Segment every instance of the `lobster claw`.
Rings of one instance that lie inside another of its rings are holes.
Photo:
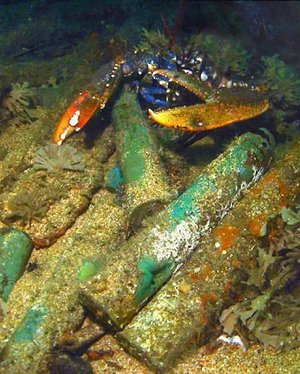
[[[75,99],[65,112],[56,126],[53,136],[53,140],[56,144],[61,145],[64,140],[75,131],[79,131],[89,120],[93,115],[98,108],[102,106],[101,99],[100,97],[92,94],[89,90],[85,90]]]
[[[211,130],[255,117],[266,111],[269,106],[264,90],[258,87],[248,87],[248,85],[244,85],[231,88],[224,87],[214,88],[210,85],[208,85],[196,76],[191,74],[186,74],[180,71],[165,70],[162,69],[153,71],[152,75],[167,78],[180,86],[186,88],[205,103],[188,106],[177,107],[156,112],[150,109],[148,110],[149,114],[153,121],[163,126],[177,129],[185,131],[196,132]]]
[[[206,103],[189,106],[178,107],[166,110],[155,112],[150,109],[148,110],[149,114],[153,121],[163,126],[177,129],[185,131],[198,132],[210,130],[226,126],[233,123],[249,119],[257,116],[264,112],[268,109],[269,105],[268,101],[261,92],[245,88],[229,89],[224,89],[219,90],[215,100]]]
[[[96,72],[87,89],[78,96],[68,108],[56,126],[53,136],[53,141],[59,145],[71,134],[75,131],[78,131],[83,128],[96,111],[104,108],[120,84],[122,77],[122,67],[124,63],[122,59],[117,61],[113,61],[104,65]]]

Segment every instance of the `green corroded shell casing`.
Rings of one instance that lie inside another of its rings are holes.
[[[130,216],[130,220],[133,226],[140,221],[147,215],[152,213],[159,209],[167,202],[175,197],[175,191],[172,187],[160,157],[160,148],[157,142],[155,134],[150,126],[148,126],[144,114],[141,109],[134,91],[130,91],[128,86],[125,86],[123,90],[120,98],[115,106],[112,113],[118,160],[123,178],[124,188],[124,196],[125,204]]]
[[[264,138],[258,135],[247,133],[233,141],[226,151],[210,164],[188,190],[154,217],[149,219],[146,227],[130,239],[120,248],[118,252],[96,276],[81,289],[80,296],[83,304],[98,317],[101,323],[111,325],[118,330],[124,328],[141,308],[159,289],[195,250],[200,238],[217,224],[232,207],[240,196],[242,191],[259,178],[265,170],[270,158],[270,147]]]
[[[20,230],[13,228],[4,227],[0,229],[0,297],[5,301],[7,301],[16,281],[17,281],[24,271],[31,254],[33,246],[32,242],[29,236]]]
[[[208,327],[216,323],[222,310],[230,298],[230,293],[246,276],[246,271],[249,267],[249,263],[255,259],[259,243],[258,238],[264,234],[266,225],[269,219],[281,213],[283,206],[292,204],[297,194],[300,190],[300,139],[291,148],[282,160],[278,161],[259,182],[248,191],[246,195],[211,233],[203,238],[194,254],[186,263],[156,295],[149,303],[118,336],[130,352],[146,361],[158,370],[165,369],[172,365],[182,349],[204,340]]]

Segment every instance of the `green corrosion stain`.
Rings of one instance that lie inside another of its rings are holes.
[[[251,150],[247,145],[242,143],[243,144],[238,144],[232,148],[230,154],[217,166],[217,170],[218,172],[223,174],[224,175],[231,175],[231,174],[236,172],[237,168],[241,165],[242,165],[247,161],[249,154]]]
[[[218,165],[217,170],[225,175],[229,175],[237,172],[240,176],[246,180],[250,181],[253,176],[253,170],[249,163],[249,159],[257,158],[258,161],[263,161],[265,152],[270,149],[267,141],[263,138],[261,136],[249,133],[240,136],[237,144],[233,146],[230,153],[226,159],[222,163]],[[255,162],[253,159],[252,163]]]
[[[171,225],[171,230],[175,228],[180,222],[190,218],[194,218],[199,219],[201,213],[198,206],[199,202],[199,197],[203,196],[210,191],[216,192],[217,188],[215,184],[211,181],[210,181],[208,176],[202,175],[192,184],[192,186],[175,201],[171,205],[170,221]]]
[[[121,167],[124,175],[125,183],[129,183],[140,180],[143,178],[146,173],[146,168],[145,151],[152,152],[153,147],[151,139],[151,135],[150,131],[146,126],[141,123],[132,124],[131,129],[127,132],[124,139],[123,150],[123,157]]]
[[[42,322],[49,312],[47,308],[40,306],[36,306],[38,307],[33,307],[29,309],[23,319],[20,323],[17,330],[13,335],[11,339],[12,339],[18,342],[28,342],[34,340],[34,336],[37,335],[38,329]]]
[[[251,165],[245,165],[247,164],[240,166],[238,169],[238,173],[242,178],[243,180],[248,181],[250,182],[253,178],[253,169]]]
[[[245,175],[244,173],[246,179],[251,179],[249,166],[246,165],[250,157],[255,155],[261,162],[264,158],[264,154],[267,148],[267,143],[265,139],[258,135],[247,133],[239,137],[238,143],[231,150],[231,152],[223,163],[218,166],[218,170],[227,175],[235,171],[244,167],[245,169]],[[243,177],[243,172],[239,174]]]
[[[249,136],[249,143],[253,142],[252,143],[252,150],[260,161],[263,161],[265,158],[265,154],[271,152],[272,147],[270,143],[271,142],[275,140],[269,138],[269,140],[259,135],[251,134],[244,134]],[[264,129],[265,131],[262,132],[268,132],[268,130]],[[271,138],[272,137],[272,133],[269,133]],[[259,129],[262,130],[264,130],[263,129]]]
[[[195,203],[191,195],[184,195],[179,198],[176,201],[173,205],[173,209],[171,212],[171,218],[172,222],[180,223],[182,221],[186,219],[191,216],[199,215],[199,211],[195,205]]]
[[[144,115],[140,108],[135,92],[129,90],[128,87],[125,87],[118,102],[114,107],[113,112],[113,120],[116,131],[116,142],[117,142],[120,155],[120,165],[124,180],[125,183],[131,183],[143,179],[147,168],[145,160],[145,152],[156,153],[152,131],[145,124]]]
[[[28,235],[18,229],[12,228],[1,228],[0,231],[0,297],[7,301],[12,290],[16,282],[22,274],[25,269],[33,247],[32,241]]]
[[[95,275],[100,271],[101,267],[100,263],[94,260],[85,259],[82,264],[77,274],[77,279],[81,282],[85,282]]]
[[[124,183],[124,179],[120,169],[119,165],[115,165],[108,173],[107,180],[107,187],[112,190],[115,191],[120,191]]]
[[[173,260],[169,260],[158,262],[150,256],[143,256],[140,260],[138,264],[138,268],[141,273],[135,297],[136,304],[139,304],[146,300],[149,296],[153,295],[171,276],[175,268],[175,264]]]

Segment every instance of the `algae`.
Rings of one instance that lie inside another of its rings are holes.
[[[280,134],[286,135],[290,139],[294,137],[295,133],[298,132],[296,123],[293,123],[297,117],[300,101],[300,78],[296,71],[280,59],[279,55],[277,54],[271,56],[264,56],[260,58],[263,64],[263,69],[259,76],[261,84],[265,86],[269,100],[271,104],[271,109],[269,112],[269,117],[275,125],[276,131]]]
[[[213,63],[216,70],[221,74],[235,74],[241,76],[245,75],[248,71],[250,66],[250,61],[252,56],[250,52],[243,48],[241,44],[237,39],[233,38],[221,38],[216,35],[207,33],[201,33],[192,38],[192,43],[194,48],[198,48],[207,54]]]
[[[265,346],[271,346],[277,349],[283,350],[295,348],[300,346],[300,304],[299,299],[300,291],[299,274],[300,252],[300,228],[299,221],[294,222],[292,227],[287,219],[283,227],[279,229],[276,236],[266,248],[259,248],[257,262],[257,266],[250,271],[246,289],[244,290],[245,300],[234,305],[223,311],[220,320],[224,327],[224,331],[229,334],[232,334],[234,330],[239,329],[239,325],[243,328],[249,340],[255,339]],[[265,234],[267,236],[274,232],[274,224],[276,228],[279,222],[278,217],[274,217],[271,224]]]
[[[295,71],[283,61],[280,58],[278,54],[271,56],[264,56],[261,58],[264,68],[261,77],[261,83],[267,87],[269,96],[272,103],[280,105],[283,109],[287,109],[291,106],[296,106],[300,104],[300,80]]]
[[[211,43],[209,37],[202,38],[206,40],[202,44],[203,48],[216,64],[217,69],[222,73],[237,74],[244,75],[249,70],[249,61],[251,57],[250,53],[246,51],[237,43],[232,42],[231,47],[229,47],[230,43],[219,37],[219,42]],[[277,131],[286,131],[286,121],[288,116],[290,115],[290,109],[289,105],[291,104],[294,113],[296,104],[292,104],[290,100],[296,92],[290,89],[290,85],[285,85],[281,82],[274,90],[270,88],[272,84],[272,81],[267,82],[267,75],[263,75],[264,82],[268,88],[273,101],[276,115],[276,121],[285,127],[283,130],[277,125]],[[15,203],[15,211],[18,211],[18,205],[19,207],[19,213],[25,222],[29,222],[33,219],[40,219],[50,207],[45,203],[40,201],[38,197],[32,205],[34,192],[31,194],[18,192],[15,197],[15,201],[10,200],[10,206],[13,207]],[[54,64],[52,64],[50,70],[44,67],[43,72],[36,68],[39,66],[44,65],[43,61],[34,62],[33,64],[27,64],[23,67],[19,65],[16,74],[24,74],[26,81],[28,76],[32,79],[42,80],[48,88],[55,88],[61,84],[61,80],[58,76],[52,75],[46,80],[45,76],[53,73],[57,68],[60,63],[61,59],[57,58]],[[148,31],[144,29],[144,34],[142,38],[141,48],[147,49],[148,47],[150,52],[156,52],[159,48],[163,54],[167,49],[168,38],[159,31]],[[263,284],[265,279],[269,273],[271,265],[276,265],[279,260],[277,255],[272,251],[264,253],[265,260],[261,261],[258,267],[264,270],[254,277],[264,281],[259,284]],[[90,63],[98,51],[91,48],[90,56],[87,58],[85,51],[83,60],[74,58],[74,53],[69,59],[67,58],[69,68],[73,68],[75,65],[78,74],[78,69],[77,64],[81,64],[82,66],[79,74],[81,80],[85,72],[87,64],[85,64],[86,60]],[[253,301],[250,308],[251,310],[255,309],[260,312],[258,319],[256,313],[255,317],[258,322],[264,313],[264,309],[267,304],[267,299],[269,296],[266,291],[267,296],[259,295],[256,301]],[[148,267],[142,264],[140,269],[145,276],[145,284],[151,287],[154,282],[156,265],[150,263]],[[12,111],[7,104],[8,97],[5,104],[10,113],[19,121],[23,123],[27,122],[27,120],[23,120],[22,117],[33,114],[31,106],[31,100],[29,97],[30,106],[23,105],[23,113],[18,115],[16,110],[11,106]],[[292,298],[286,297],[284,300],[283,296],[278,298],[276,302],[286,308],[289,306],[298,309],[299,306],[296,298],[293,294]],[[95,271],[96,268],[93,264],[87,263],[83,265],[85,270],[83,278],[87,277]],[[295,245],[287,254],[286,260],[290,258],[293,259],[298,256],[297,247],[295,243],[288,243],[289,246]],[[31,40],[28,31],[30,27],[24,26],[14,32],[14,37],[16,41],[24,29],[27,33],[26,40]],[[75,90],[74,86],[79,85],[77,78],[76,79],[71,79],[65,83],[70,84],[70,91]],[[46,40],[49,41],[51,32],[47,22],[43,21],[47,34]],[[241,175],[248,174],[250,175],[251,171],[249,168],[240,168],[239,172]],[[77,56],[81,57],[83,46],[86,45],[85,40],[82,46],[77,45]],[[264,327],[264,329],[256,330],[256,335],[263,334],[269,329]],[[122,9],[132,4],[132,1],[126,1],[121,4]],[[9,14],[10,20],[5,22],[7,23],[16,17],[13,14]],[[249,315],[245,318],[245,313],[243,320],[245,322],[250,319]],[[280,92],[283,92],[283,97],[279,100]],[[295,222],[288,218],[287,217],[286,222]],[[18,103],[22,106],[27,99],[26,98],[22,105],[22,100]],[[35,320],[34,315],[28,319]],[[295,126],[291,125],[291,130],[295,128]],[[3,154],[5,158],[6,153],[4,150]],[[45,189],[40,192],[45,194]],[[50,205],[54,202],[50,199]],[[271,339],[270,333],[268,337],[268,339]],[[180,217],[181,212],[177,211]],[[280,325],[278,318],[277,321],[278,325]],[[5,18],[8,18],[7,14],[5,14]],[[51,171],[46,166],[46,170]],[[284,102],[289,103],[285,106]],[[273,92],[277,90],[278,94]],[[27,115],[26,112],[26,108],[28,108]],[[23,13],[21,17],[25,17]],[[1,149],[0,151],[0,159],[1,157]],[[299,326],[295,328],[299,330]],[[28,336],[32,336],[30,332]],[[268,340],[265,336],[264,340]],[[1,42],[4,38],[1,37]],[[75,73],[76,77],[78,77],[79,76]],[[75,20],[76,16],[72,19]],[[15,68],[16,64],[12,67]],[[215,37],[216,42],[217,37]],[[21,50],[21,48],[16,49]],[[31,78],[32,76],[36,78]]]
[[[159,30],[148,30],[144,27],[142,30],[141,36],[141,40],[137,48],[146,52],[153,53],[153,54],[162,53],[162,54],[167,52],[168,50],[169,40],[167,36]]]
[[[62,146],[55,144],[50,144],[45,146],[38,149],[34,157],[33,162],[33,166],[35,170],[45,169],[49,172],[60,172],[65,169],[69,170],[80,171],[84,170],[85,165],[82,154],[78,152],[76,148],[69,144],[65,144]]]
[[[300,206],[298,206],[298,210],[296,211],[295,211],[290,208],[284,208],[282,211],[282,217],[283,221],[289,225],[293,225],[299,223],[300,221]]]
[[[120,192],[124,183],[124,178],[121,172],[120,166],[118,165],[116,165],[110,169],[107,174],[107,180],[106,184],[108,188],[116,192]]]
[[[11,91],[5,99],[3,104],[13,116],[17,123],[31,123],[36,116],[33,107],[34,97],[34,93],[30,87],[28,82],[21,83],[11,83]]]
[[[1,219],[8,224],[17,223],[23,226],[28,224],[30,225],[33,220],[39,222],[44,218],[50,207],[56,201],[65,196],[67,192],[59,181],[53,181],[50,189],[46,182],[42,178],[38,183],[34,183],[31,187],[25,186],[11,194],[5,193],[1,195],[3,200],[2,204],[0,204],[2,208]]]

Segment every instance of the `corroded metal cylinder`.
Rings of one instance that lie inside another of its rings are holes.
[[[149,214],[153,213],[175,197],[175,191],[171,185],[165,169],[160,158],[160,148],[157,142],[155,134],[152,129],[147,125],[145,117],[141,109],[134,91],[130,91],[127,85],[123,90],[120,98],[115,106],[112,113],[115,130],[115,138],[119,165],[122,173],[124,186],[124,198],[126,207],[128,211],[133,228],[138,227],[141,220]]]
[[[118,251],[117,255],[103,264],[101,272],[83,287],[80,293],[81,300],[85,306],[93,312],[102,323],[112,325],[117,330],[121,329],[129,323],[133,317],[140,309],[160,288],[194,251],[201,237],[216,225],[232,207],[241,195],[241,192],[258,179],[264,171],[269,161],[270,147],[264,138],[258,135],[247,133],[236,139],[226,151],[213,162],[209,166],[190,188],[161,212],[147,222],[148,226],[126,242]]]
[[[224,304],[229,297],[230,293],[242,279],[243,270],[247,270],[250,264],[255,258],[259,244],[257,238],[261,236],[269,219],[280,213],[283,207],[292,203],[300,189],[300,140],[298,140],[284,158],[275,165],[247,194],[226,217],[221,224],[214,229],[210,235],[206,235],[191,258],[186,263],[156,295],[150,302],[118,336],[129,351],[145,360],[153,367],[157,369],[165,369],[171,366],[182,349],[186,346],[203,340],[206,330],[217,320]]]
[[[93,198],[92,203],[87,212],[77,219],[77,223],[59,240],[50,248],[46,263],[42,261],[38,262],[36,269],[26,274],[21,280],[20,289],[17,284],[10,298],[11,300],[7,307],[20,307],[7,315],[2,322],[2,329],[0,333],[1,355],[0,372],[11,373],[22,373],[28,371],[32,373],[49,372],[46,368],[48,356],[56,342],[65,332],[74,330],[81,324],[84,317],[84,311],[78,300],[78,290],[79,284],[84,283],[102,268],[97,258],[100,252],[102,256],[111,256],[108,251],[113,250],[114,246],[109,246],[107,242],[113,242],[116,246],[124,237],[124,229],[126,225],[126,217],[123,210],[114,203],[114,195],[102,189]],[[17,298],[22,300],[13,300]]]
[[[8,227],[0,228],[0,299],[7,301],[12,290],[16,282],[21,276],[25,269],[31,253],[33,246],[32,242],[29,236],[23,232],[17,229]]]

